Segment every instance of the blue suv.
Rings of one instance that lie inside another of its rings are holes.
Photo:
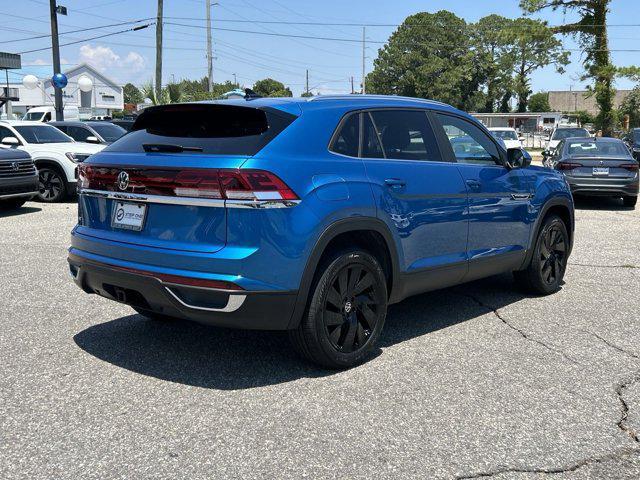
[[[520,149],[505,150],[478,121],[446,104],[412,98],[350,95],[295,99],[256,98],[149,107],[138,117],[131,132],[80,165],[78,225],[74,228],[68,259],[72,276],[82,289],[129,305],[150,319],[186,319],[224,327],[289,331],[294,346],[305,357],[325,367],[347,368],[365,360],[380,337],[388,306],[409,296],[512,270],[518,282],[534,293],[551,294],[560,288],[573,242],[574,212],[571,193],[561,173],[530,165],[530,156]]]

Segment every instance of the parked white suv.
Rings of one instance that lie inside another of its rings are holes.
[[[0,146],[6,148],[15,148],[29,152],[39,172],[39,190],[38,199],[45,202],[58,202],[76,192],[77,182],[77,163],[83,162],[88,156],[103,149],[105,145],[100,145],[76,142],[55,127],[39,122],[15,121],[0,121]]]
[[[505,148],[523,148],[522,142],[517,132],[514,128],[506,127],[493,127],[488,129],[495,138],[500,139],[504,142]]]

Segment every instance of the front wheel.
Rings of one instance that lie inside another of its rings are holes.
[[[297,351],[309,360],[324,367],[335,368],[348,368],[363,362],[370,354],[382,331],[387,311],[387,295],[386,278],[378,260],[367,252],[357,249],[349,249],[335,253],[322,263],[317,272],[311,290],[306,312],[298,328],[290,332],[290,337]]]
[[[61,202],[66,196],[66,184],[64,176],[57,169],[50,167],[42,167],[38,169],[39,175],[39,190],[37,198],[40,201],[48,203]]]
[[[524,289],[535,294],[547,295],[559,291],[566,269],[569,251],[569,238],[567,228],[563,220],[556,215],[549,215],[544,221],[537,235],[532,256],[527,268],[523,270],[514,272],[515,279]]]
[[[625,207],[635,208],[635,207],[637,203],[637,196],[627,196],[623,197],[623,203]]]

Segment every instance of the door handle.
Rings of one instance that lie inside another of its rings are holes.
[[[481,184],[478,180],[470,179],[468,180],[466,180],[466,185],[472,190],[480,190],[481,186]]]
[[[525,194],[518,194],[514,193],[510,195],[513,200],[527,200],[531,198],[532,196],[532,195],[527,193]]]
[[[396,188],[403,187],[407,184],[404,180],[396,178],[388,178],[384,180],[384,183],[388,186],[392,188]]]

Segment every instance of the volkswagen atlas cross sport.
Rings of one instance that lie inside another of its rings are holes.
[[[323,366],[337,368],[351,367],[367,358],[381,334],[388,306],[412,295],[504,272],[515,272],[516,280],[537,294],[551,294],[560,288],[573,241],[574,221],[572,197],[564,177],[554,170],[530,166],[530,157],[520,149],[505,150],[478,121],[446,104],[418,99],[364,95],[305,99],[256,98],[149,107],[138,117],[131,132],[79,166],[79,213],[68,258],[72,275],[82,290],[130,305],[143,316],[153,319],[186,319],[219,326],[252,329],[288,330],[294,346],[303,356]]]

